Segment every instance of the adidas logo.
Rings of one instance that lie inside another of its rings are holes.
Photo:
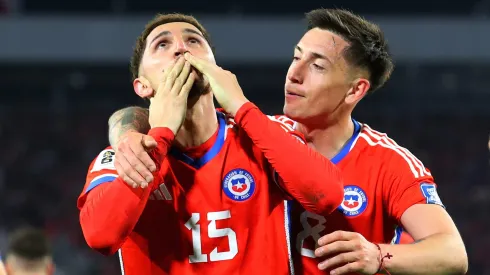
[[[158,189],[154,190],[152,194],[150,195],[149,200],[173,200],[173,199],[170,193],[164,183],[163,183],[159,185]]]

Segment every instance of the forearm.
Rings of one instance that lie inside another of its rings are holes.
[[[125,183],[122,178],[117,178],[113,181],[104,183],[90,191],[86,196],[85,201],[78,202],[81,209],[80,216],[80,221],[85,238],[90,247],[104,254],[109,255],[115,253],[132,231],[143,211],[145,207],[152,189],[154,185],[160,184],[163,180],[165,169],[161,169],[175,135],[169,128],[154,128],[147,133],[154,138],[158,144],[156,148],[150,154],[155,162],[157,168],[153,174],[153,181],[149,184],[147,188],[132,188]]]
[[[122,179],[118,178],[112,182],[104,184],[93,190],[88,194],[87,199],[80,213],[80,222],[87,244],[92,248],[106,255],[111,255],[118,250],[126,238],[132,231],[143,211],[149,196],[152,184],[147,188],[143,189],[134,189],[129,187]]]
[[[108,121],[109,127],[109,140],[110,144],[114,147],[118,142],[121,136],[129,131],[133,131],[143,133],[147,133],[151,128],[148,121],[149,115],[148,109],[143,108],[139,107],[128,107],[119,110],[112,114]]]
[[[279,126],[277,122],[272,121],[257,108],[252,105],[244,105],[237,113],[236,121],[252,140],[255,145],[260,148],[267,160],[276,171],[282,180],[280,183],[282,188],[290,195],[298,201],[306,210],[320,214],[327,214],[331,212],[341,204],[343,197],[342,175],[336,166],[320,154],[297,140]]]
[[[468,267],[467,257],[464,245],[459,237],[448,234],[436,234],[412,244],[400,245],[380,245],[383,256],[392,255],[383,259],[384,267],[393,275],[422,275],[431,274],[435,275],[440,274],[466,274]]]

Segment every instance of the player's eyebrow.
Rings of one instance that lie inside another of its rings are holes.
[[[161,32],[153,38],[151,42],[149,43],[151,44],[158,39],[163,36],[166,36],[171,34],[171,32],[169,31],[163,31]]]
[[[184,33],[190,33],[195,34],[203,38],[204,39],[203,35],[197,31],[193,29],[189,28],[185,28],[181,31]]]
[[[333,64],[333,62],[326,56],[322,54],[316,52],[312,52],[310,53],[314,58],[319,59],[323,59],[329,62],[329,63]],[[296,45],[295,48],[297,50],[301,53],[303,53],[303,49],[298,45]]]
[[[154,37],[150,43],[151,44],[158,39],[163,36],[166,36],[171,34],[171,32],[169,31],[163,31]],[[189,28],[185,28],[181,31],[184,33],[190,33],[195,34],[203,38],[204,39],[203,35],[197,31],[193,29]]]

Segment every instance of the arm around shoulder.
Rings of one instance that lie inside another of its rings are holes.
[[[112,147],[116,146],[123,135],[129,131],[133,131],[146,134],[151,128],[148,121],[149,115],[149,110],[144,108],[135,106],[131,106],[118,110],[112,114],[108,121],[109,127],[109,140]]]

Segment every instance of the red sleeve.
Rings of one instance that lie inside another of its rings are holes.
[[[418,159],[406,149],[401,147],[396,147],[397,151],[386,161],[390,165],[387,165],[387,177],[388,181],[383,185],[384,193],[384,203],[388,210],[389,215],[399,222],[404,212],[410,207],[416,204],[436,204],[444,207],[440,198],[437,192],[437,187],[429,170],[424,166],[422,162]]]
[[[132,231],[143,211],[150,194],[152,186],[162,182],[163,173],[161,173],[163,163],[174,136],[171,130],[167,128],[155,128],[149,131],[149,135],[155,138],[158,144],[157,148],[150,153],[157,166],[156,172],[153,173],[154,179],[147,188],[138,188],[134,189],[126,184],[121,178],[117,177],[117,173],[114,167],[114,151],[111,149],[104,150],[94,161],[90,166],[86,184],[83,191],[78,200],[78,207],[80,210],[80,222],[84,236],[89,246],[105,255],[109,255],[115,253],[121,246]]]
[[[342,203],[343,197],[343,185],[341,173],[337,167],[329,160],[307,146],[304,141],[301,135],[293,131],[294,137],[278,124],[270,119],[265,115],[252,103],[246,103],[238,110],[235,120],[251,139],[255,145],[262,151],[265,157],[281,178],[280,184],[283,189],[300,203],[307,210],[319,214],[327,214],[332,212]]]

